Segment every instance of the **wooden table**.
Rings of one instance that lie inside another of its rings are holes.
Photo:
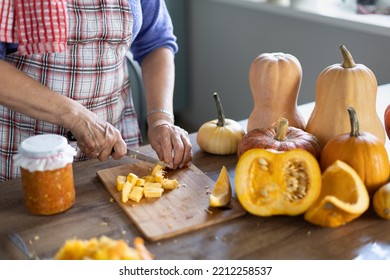
[[[147,246],[157,259],[304,259],[390,259],[390,222],[378,218],[371,208],[357,220],[335,229],[319,227],[306,222],[302,216],[277,216],[265,218],[248,214],[232,220],[158,242],[145,242]],[[75,237],[88,239],[95,236],[106,235],[113,238],[123,238],[131,243],[134,237],[141,235],[118,205],[110,200],[110,194],[96,176],[96,171],[127,163],[128,159],[124,158],[118,161],[110,160],[104,162],[90,160],[74,164],[75,183],[77,190],[77,199],[75,205],[68,211],[58,215],[45,217],[29,215],[24,207],[20,179],[0,183],[0,259],[23,259],[24,257],[5,236],[9,233],[16,233],[24,239],[30,250],[42,259],[51,258],[66,239]],[[196,134],[190,134],[194,149],[193,163],[214,180],[216,180],[222,165],[227,166],[232,183],[237,159],[235,155],[229,156],[218,156],[203,153],[196,144]],[[384,109],[390,102],[390,85],[380,86],[378,93],[378,114],[382,119]],[[314,103],[300,106],[306,117],[311,113]],[[150,146],[143,146],[139,150],[151,155],[155,155]],[[243,121],[241,125],[245,126],[247,122]]]

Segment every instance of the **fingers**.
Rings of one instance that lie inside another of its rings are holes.
[[[94,126],[89,124],[88,123],[86,133],[76,136],[78,146],[82,152],[84,152],[89,159],[97,158],[102,161],[106,160],[111,156],[115,159],[119,159],[126,154],[127,148],[126,144],[122,138],[120,133],[115,127],[108,123],[103,122],[101,123],[96,123]]]
[[[111,155],[113,159],[117,160],[121,158],[125,155],[127,154],[127,146],[125,142],[121,137],[119,140],[119,141],[116,142],[113,148]]]
[[[178,126],[165,124],[157,127],[152,128],[152,131],[150,131],[149,136],[152,147],[156,152],[160,160],[164,161],[167,164],[168,168],[175,169],[190,165],[192,160],[192,146],[189,140],[188,132]]]
[[[184,135],[181,135],[181,138],[184,144],[184,152],[183,159],[179,167],[180,168],[184,167],[185,166],[190,166],[192,161],[192,146],[189,140],[188,132],[184,130]]]
[[[189,140],[188,133],[188,132],[181,128],[177,127],[177,129],[173,135],[172,139],[172,145],[173,154],[172,152],[173,161],[173,165],[174,169],[179,168],[181,168],[190,164],[192,159],[192,146]]]

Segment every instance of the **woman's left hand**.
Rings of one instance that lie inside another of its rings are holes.
[[[148,139],[152,147],[157,154],[160,160],[166,163],[168,168],[174,169],[181,168],[185,166],[190,166],[192,159],[192,146],[189,139],[188,132],[180,127],[168,122],[162,120],[155,123],[149,127],[148,132]]]

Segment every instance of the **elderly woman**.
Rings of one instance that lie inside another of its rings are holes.
[[[13,155],[17,152],[19,144],[28,137],[44,133],[53,133],[66,136],[70,131],[77,140],[78,154],[75,160],[81,160],[88,157],[105,160],[110,156],[116,160],[125,155],[127,147],[136,147],[142,142],[132,100],[125,57],[128,50],[132,52],[135,59],[141,66],[146,94],[148,133],[149,142],[161,160],[174,169],[189,165],[192,159],[192,149],[187,132],[174,124],[173,109],[174,65],[174,56],[178,49],[170,17],[163,0],[57,0],[53,1],[37,0],[1,0],[0,5],[0,97],[0,180],[7,180],[18,176],[18,169],[13,164]]]

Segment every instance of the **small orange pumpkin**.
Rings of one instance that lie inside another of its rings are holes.
[[[324,147],[321,154],[320,165],[323,171],[337,160],[343,161],[355,169],[363,181],[370,194],[373,194],[377,189],[388,181],[390,172],[390,167],[388,155],[384,145],[382,141],[374,135],[368,132],[359,132],[359,123],[354,107],[348,107],[348,111],[350,119],[351,132],[342,134],[331,138]]]
[[[390,220],[390,183],[387,183],[376,191],[373,197],[373,202],[372,200],[374,210],[378,216],[384,219],[389,220]]]
[[[309,151],[314,157],[319,158],[321,151],[321,147],[319,142],[314,135],[308,133],[301,129],[295,127],[289,126],[289,121],[285,118],[279,118],[275,126],[265,129],[255,129],[249,132],[243,137],[239,143],[237,151],[238,157],[239,157],[246,151],[250,149],[257,148],[272,149],[280,151],[286,151],[299,148]]]
[[[235,182],[235,191],[240,204],[250,213],[260,216],[285,215],[298,215],[305,212],[319,196],[321,188],[321,172],[318,162],[314,156],[306,150],[298,149],[283,152],[256,148],[247,151],[240,157],[236,166],[234,184]]]

